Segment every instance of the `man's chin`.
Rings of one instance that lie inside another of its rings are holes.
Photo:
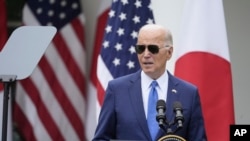
[[[151,69],[143,69],[144,73],[148,75],[149,76],[153,75],[154,71]]]

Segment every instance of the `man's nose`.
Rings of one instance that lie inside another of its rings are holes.
[[[149,48],[145,48],[144,55],[144,56],[148,56],[152,54],[148,49]]]

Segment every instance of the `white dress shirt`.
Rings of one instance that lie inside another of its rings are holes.
[[[146,117],[147,117],[148,105],[148,99],[151,88],[150,84],[154,80],[148,76],[142,71],[141,72],[141,86],[142,92],[143,104]],[[166,70],[163,75],[162,75],[156,80],[158,84],[158,86],[156,88],[158,95],[158,99],[163,99],[165,102],[167,99],[168,82],[168,74]]]

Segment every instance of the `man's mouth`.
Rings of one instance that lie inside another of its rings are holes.
[[[142,64],[147,65],[152,65],[154,63],[150,62],[145,62]]]

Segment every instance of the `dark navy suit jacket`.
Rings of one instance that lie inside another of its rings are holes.
[[[151,139],[143,106],[141,86],[141,70],[136,73],[121,77],[113,80],[109,82],[106,92],[104,102],[100,114],[98,123],[93,141],[112,140],[122,140],[151,141]],[[202,114],[201,105],[197,87],[172,75],[168,72],[169,76],[169,80],[167,96],[166,109],[166,116],[168,121],[170,122],[174,121],[175,117],[175,113],[173,111],[173,103],[177,101],[181,102],[183,110],[183,114],[184,118],[183,128],[177,131],[176,134],[184,138],[188,141],[203,141],[207,140],[205,131],[204,122]],[[159,138],[165,135],[165,132],[159,128],[158,137]],[[173,130],[177,126],[173,125]]]

